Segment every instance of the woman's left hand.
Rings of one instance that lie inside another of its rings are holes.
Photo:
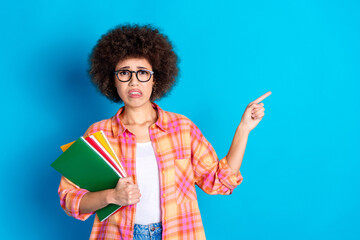
[[[255,128],[262,119],[265,114],[264,112],[265,108],[263,103],[259,103],[262,101],[267,97],[272,94],[271,90],[254,101],[249,103],[249,104],[246,108],[241,120],[239,127],[243,128],[244,130],[249,132]]]

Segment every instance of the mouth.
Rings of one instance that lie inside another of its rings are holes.
[[[141,97],[142,96],[142,92],[138,89],[132,89],[134,90],[130,90],[128,93],[129,96],[135,98]]]

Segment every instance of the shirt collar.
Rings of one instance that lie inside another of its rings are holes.
[[[120,119],[120,115],[123,111],[124,110],[124,106],[120,108],[116,114],[112,119],[112,129],[114,136],[116,136],[121,134],[122,135],[127,128],[125,126]],[[167,117],[165,113],[156,103],[152,102],[151,101],[152,106],[157,112],[158,118],[156,122],[155,123],[162,131],[166,132],[167,128]]]

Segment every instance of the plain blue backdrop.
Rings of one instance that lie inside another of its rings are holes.
[[[196,188],[207,239],[278,239],[360,239],[359,149],[360,7],[359,1],[318,1],[314,0],[294,1],[133,1],[3,1],[0,13],[1,37],[0,41],[1,121],[1,218],[0,237],[6,239],[88,239],[94,217],[84,222],[68,217],[60,206],[57,191],[60,175],[49,166],[61,153],[60,146],[81,136],[93,122],[112,117],[121,106],[111,102],[97,92],[87,76],[88,56],[98,39],[110,29],[121,23],[154,24],[171,39],[181,60],[179,82],[169,96],[157,102],[163,109],[185,115],[198,125],[205,136],[212,144],[220,159],[226,155],[246,105],[268,91],[272,91],[272,95],[265,99],[265,117],[250,134],[241,170],[244,180],[231,196],[211,196]]]

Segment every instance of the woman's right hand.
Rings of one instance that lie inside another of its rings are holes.
[[[111,191],[111,203],[122,206],[131,205],[139,202],[141,196],[139,188],[137,184],[134,184],[132,177],[130,176],[131,177],[120,178],[118,182],[116,187]]]

